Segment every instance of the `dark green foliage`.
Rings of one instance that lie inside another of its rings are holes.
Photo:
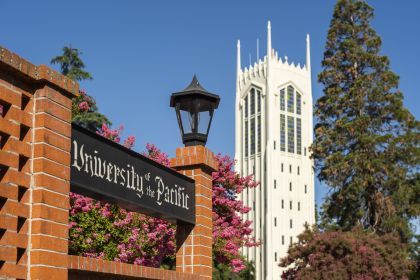
[[[57,56],[51,60],[51,64],[60,64],[62,74],[76,81],[80,81],[89,79],[89,80],[93,79],[90,73],[83,70],[85,67],[84,63],[79,56],[83,53],[77,49],[70,46],[64,46],[63,49],[63,53],[61,56]]]
[[[212,279],[217,280],[251,280],[255,279],[254,272],[255,274],[255,267],[253,263],[253,262],[246,261],[245,264],[246,268],[239,273],[236,273],[232,272],[232,268],[228,265],[221,263],[213,262],[213,275]]]
[[[98,108],[94,99],[84,91],[80,91],[79,95],[72,100],[72,122],[77,124],[85,128],[95,132],[99,130],[103,124],[110,125],[111,123],[105,115],[99,113]],[[63,49],[63,54],[52,59],[51,64],[60,64],[62,74],[76,81],[80,81],[88,79],[91,80],[93,76],[88,72],[84,71],[85,65],[80,56],[82,52],[75,48],[65,46]]]
[[[335,226],[345,230],[351,230],[356,224],[380,234],[395,232],[401,237],[403,242],[408,242],[413,234],[409,222],[420,214],[419,169],[420,156],[419,145],[419,123],[403,105],[403,95],[398,89],[399,77],[390,70],[389,58],[380,55],[381,39],[369,24],[373,16],[373,9],[363,1],[353,0],[339,0],[336,5],[328,33],[326,48],[322,62],[323,70],[317,77],[324,87],[324,95],[316,101],[315,114],[318,120],[315,130],[315,139],[312,149],[318,178],[330,188],[330,193],[323,207],[323,225]]]
[[[109,126],[111,123],[106,116],[98,112],[98,107],[97,109],[96,101],[90,96],[83,91],[81,91],[77,97],[73,98],[72,103],[72,122],[77,124],[85,128],[95,132],[100,130],[101,126],[105,124]]]
[[[400,242],[399,237],[393,234],[385,234],[380,236],[368,230],[367,231],[360,228],[356,228],[346,232],[329,230],[325,232],[319,232],[317,229],[311,230],[307,227],[305,231],[298,237],[298,242],[290,247],[288,251],[288,256],[281,260],[280,266],[287,268],[282,275],[282,279],[319,280],[327,279],[331,280],[352,279],[408,279],[412,263],[408,258],[408,254],[407,245]]]

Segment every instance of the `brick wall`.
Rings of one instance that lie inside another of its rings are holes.
[[[23,279],[29,278],[34,279],[63,279],[67,278],[67,231],[69,200],[68,196],[69,186],[71,99],[78,90],[78,84],[45,66],[36,66],[0,46],[0,194],[0,277]]]
[[[70,176],[71,118],[71,99],[79,90],[78,84],[45,66],[36,66],[22,58],[0,46],[0,278],[26,279],[127,279],[134,277],[138,279],[210,279],[212,271],[212,250],[211,174],[216,168],[213,153],[201,146],[179,148],[176,152],[176,158],[172,160],[172,167],[196,180],[196,223],[194,227],[186,225],[178,225],[177,238],[178,251],[176,271],[170,271],[73,256],[68,256],[68,232]]]

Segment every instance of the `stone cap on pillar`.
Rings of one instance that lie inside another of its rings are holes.
[[[25,59],[16,54],[1,46],[0,47],[0,67],[3,67],[21,75],[32,81],[43,83],[47,83],[59,88],[69,95],[74,96],[79,94],[79,84],[76,82],[56,71],[45,65],[41,65],[37,66]]]
[[[171,159],[171,167],[176,169],[181,168],[185,168],[189,166],[194,166],[203,165],[212,172],[217,170],[218,166],[214,153],[204,146],[197,145],[195,146],[181,147],[176,149],[176,157]]]

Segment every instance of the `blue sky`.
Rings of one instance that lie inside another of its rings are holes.
[[[223,1],[37,1],[2,0],[0,4],[0,44],[36,64],[48,64],[53,56],[60,54],[62,46],[70,44],[82,50],[87,69],[93,76],[95,80],[81,83],[81,87],[96,98],[100,110],[112,120],[115,126],[125,124],[125,135],[134,134],[137,139],[136,150],[143,151],[147,142],[154,143],[172,156],[181,142],[174,112],[169,107],[169,95],[186,87],[195,72],[204,87],[221,96],[221,103],[213,121],[208,147],[216,152],[234,155],[234,106],[236,54],[236,40],[241,39],[243,65],[256,58],[256,38],[260,43],[260,58],[266,48],[266,31],[267,19],[272,21],[272,45],[283,58],[286,54],[290,61],[305,63],[305,37],[308,32],[311,36],[313,81],[313,95],[315,100],[322,94],[322,87],[315,81],[320,69],[326,35],[335,2],[331,0]],[[419,75],[420,53],[419,19],[420,1],[376,1],[368,1],[375,9],[374,27],[382,38],[383,44],[382,53],[390,57],[392,70],[401,76],[400,89],[405,93],[405,104],[418,119],[420,115]],[[325,193],[325,189],[317,183],[317,199],[318,205]]]

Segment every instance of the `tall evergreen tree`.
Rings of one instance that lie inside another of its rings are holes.
[[[100,130],[103,124],[110,125],[111,123],[106,116],[100,113],[93,97],[89,95],[84,91],[80,91],[79,95],[73,98],[72,103],[72,122],[82,126],[83,127],[95,132]],[[80,56],[82,52],[75,48],[65,46],[63,49],[63,54],[52,59],[51,64],[60,64],[61,72],[64,75],[76,81],[91,80],[92,78],[91,73],[84,71],[85,65]]]
[[[66,76],[75,81],[89,80],[93,79],[90,73],[84,70],[85,65],[80,56],[83,53],[78,49],[70,46],[66,46],[62,48],[63,54],[55,57],[51,60],[51,64],[60,64],[61,69],[61,73]]]
[[[339,0],[336,5],[328,33],[324,58],[322,62],[323,70],[317,77],[324,87],[324,95],[317,100],[315,107],[315,114],[318,120],[315,130],[315,139],[312,149],[317,171],[317,177],[331,189],[323,208],[323,221],[348,231],[356,225],[361,225],[366,229],[370,229],[380,234],[391,232],[397,232],[405,242],[409,241],[411,234],[410,220],[420,214],[420,188],[418,171],[420,159],[419,142],[419,123],[403,105],[403,95],[398,89],[399,77],[390,70],[390,63],[387,57],[380,54],[381,39],[370,25],[374,10],[365,2],[358,0]]]

